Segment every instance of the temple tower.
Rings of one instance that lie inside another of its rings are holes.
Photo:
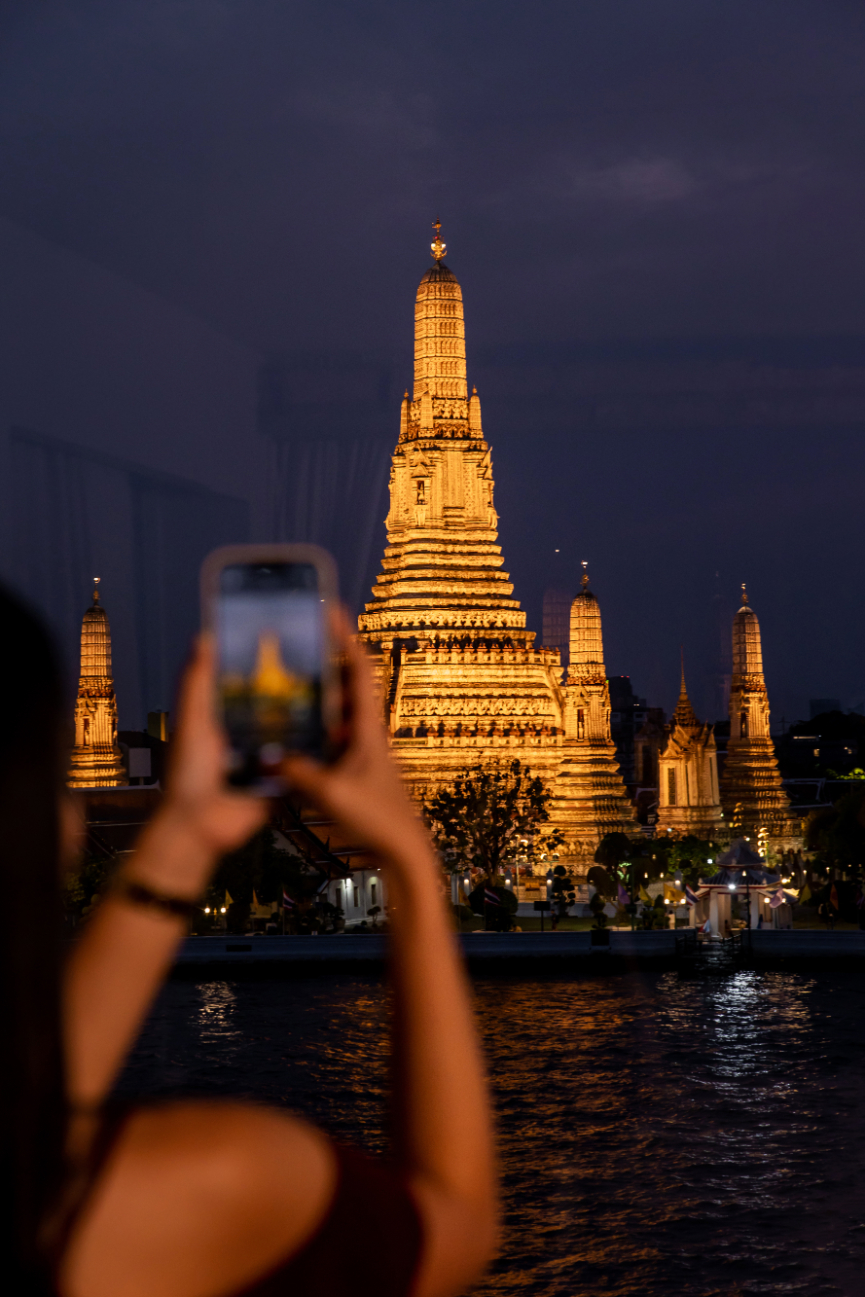
[[[701,838],[711,838],[722,829],[723,817],[720,802],[717,763],[717,753],[713,725],[699,721],[688,698],[683,665],[679,699],[658,758],[659,804],[657,819],[657,831],[677,837],[691,835]]]
[[[359,622],[360,634],[372,653],[395,755],[416,797],[450,781],[465,766],[518,758],[555,788],[566,744],[559,650],[537,648],[508,576],[498,542],[491,451],[483,435],[480,400],[467,381],[463,303],[459,282],[444,261],[445,249],[437,222],[432,266],[423,277],[416,295],[414,389],[402,402],[399,439],[392,458],[386,547],[381,570]],[[571,802],[557,804],[557,821],[569,840],[562,856],[580,858],[597,844],[600,821],[584,816],[566,823],[560,818]]]
[[[763,669],[760,627],[742,584],[743,602],[733,620],[732,643],[732,675],[729,706],[730,736],[720,789],[725,818],[735,833],[768,842],[778,847],[791,847],[801,840],[797,823],[791,815],[789,800],[784,792],[771,736],[769,704]]]
[[[575,839],[582,847],[581,853],[591,864],[590,853],[606,833],[636,831],[635,815],[621,776],[611,735],[609,686],[605,672],[600,605],[590,586],[585,562],[582,587],[572,603],[570,617],[570,664],[562,689],[564,697],[563,715],[566,739],[555,793],[559,817],[568,823]]]
[[[99,578],[95,578],[93,604],[84,613],[81,635],[80,676],[75,711],[75,742],[71,756],[68,785],[74,788],[123,786],[128,782],[117,738],[117,708],[112,671],[110,627],[106,613],[99,600]]]

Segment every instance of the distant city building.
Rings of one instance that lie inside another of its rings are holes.
[[[760,626],[743,587],[743,601],[733,620],[732,649],[732,676],[729,711],[730,731],[721,783],[721,798],[725,818],[733,832],[758,839],[781,850],[801,846],[801,824],[791,813],[789,800],[783,788],[770,729],[769,701],[764,678]]]
[[[726,720],[728,713],[732,671],[730,624],[734,610],[720,578],[720,573],[715,573],[715,590],[712,601],[712,636],[714,648],[710,658],[710,670],[706,678],[707,691],[706,704],[708,717],[715,722]]]
[[[839,699],[833,698],[817,698],[809,700],[809,717],[811,720],[826,713],[841,711],[841,703]]]
[[[544,647],[559,649],[562,666],[566,671],[569,664],[570,625],[571,606],[575,591],[559,587],[549,587],[544,591],[542,611],[542,641]]]
[[[788,780],[818,779],[831,780],[834,775],[846,775],[854,768],[862,766],[865,755],[865,717],[855,712],[845,713],[838,709],[833,709],[792,726],[785,735],[776,739],[775,743],[779,764],[783,777]]]
[[[110,628],[107,615],[99,600],[98,581],[96,577],[92,604],[84,614],[81,633],[80,674],[75,713],[75,739],[67,782],[71,788],[114,787],[126,785],[126,774],[118,741],[117,707],[112,672]]]
[[[678,837],[690,835],[705,839],[713,837],[722,827],[723,817],[720,802],[716,747],[712,724],[699,722],[688,697],[683,667],[679,699],[658,758],[659,802],[657,817],[657,830]]]
[[[650,760],[646,765],[642,753],[647,750],[644,742],[638,756],[636,738],[649,721],[664,727],[664,709],[648,707],[646,699],[638,697],[634,692],[630,676],[609,677],[611,716],[611,735],[616,747],[617,759],[624,781],[628,787],[642,785],[657,786],[656,766]]]

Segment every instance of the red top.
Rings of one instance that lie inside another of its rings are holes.
[[[349,1147],[334,1145],[337,1161],[337,1180],[334,1194],[326,1214],[309,1240],[260,1278],[229,1297],[410,1297],[418,1269],[422,1244],[422,1227],[419,1213],[404,1176],[387,1163]],[[130,1110],[108,1114],[83,1166],[72,1176],[52,1227],[54,1268],[65,1250],[65,1245]]]
[[[338,1162],[338,1184],[329,1209],[313,1236],[293,1255],[234,1297],[408,1297],[413,1288],[421,1253],[422,1231],[419,1214],[404,1178],[385,1163],[351,1148],[335,1146]]]

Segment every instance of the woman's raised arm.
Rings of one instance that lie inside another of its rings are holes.
[[[332,769],[295,757],[285,765],[289,780],[377,855],[386,871],[390,898],[391,976],[394,993],[395,1106],[397,1151],[412,1184],[424,1218],[426,1246],[416,1297],[445,1297],[462,1291],[481,1271],[493,1253],[497,1220],[497,1188],[488,1093],[467,983],[452,927],[446,914],[440,869],[425,828],[410,803],[388,750],[385,731],[379,718],[366,654],[343,628],[353,710],[351,746],[344,757]]]
[[[137,884],[161,896],[194,903],[201,898],[219,857],[244,843],[265,821],[268,805],[260,799],[228,790],[224,783],[225,741],[213,715],[213,649],[207,638],[200,638],[181,688],[167,793],[162,807],[143,831],[135,852],[123,866],[115,888],[102,900],[70,959],[63,992],[69,1098],[76,1108],[96,1108],[106,1097],[186,934],[186,918],[165,908],[130,903],[122,885]]]

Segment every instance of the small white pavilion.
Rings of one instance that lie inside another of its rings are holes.
[[[748,928],[758,928],[761,918],[768,918],[772,912],[769,906],[770,898],[777,893],[781,885],[781,876],[767,871],[764,859],[752,850],[746,839],[734,839],[730,846],[718,859],[719,870],[708,879],[701,879],[696,892],[697,904],[690,909],[690,926],[703,927],[708,919],[710,933],[715,936],[729,936],[735,918],[743,918]]]

